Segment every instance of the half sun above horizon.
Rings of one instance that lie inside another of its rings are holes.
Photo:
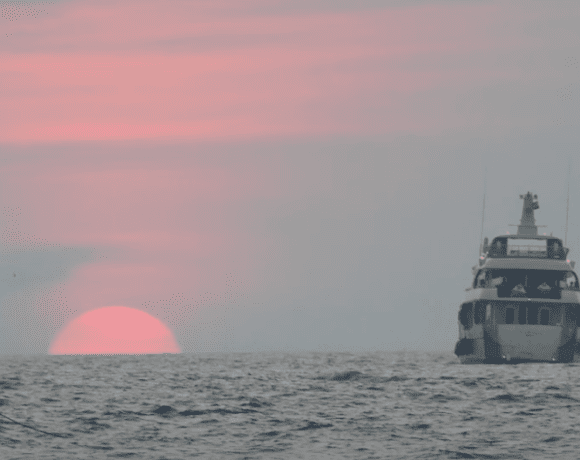
[[[48,352],[53,355],[76,354],[145,354],[180,353],[181,351],[172,333],[162,322],[150,315],[137,309],[121,306],[109,306],[90,311],[71,321],[60,331],[51,344]]]

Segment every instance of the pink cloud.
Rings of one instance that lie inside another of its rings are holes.
[[[31,212],[21,219],[27,231],[45,240],[65,245],[77,245],[122,248],[123,256],[139,262],[139,266],[149,266],[151,260],[169,264],[164,270],[165,277],[193,286],[197,284],[182,278],[180,273],[192,271],[198,261],[213,260],[217,263],[225,259],[249,263],[248,230],[241,222],[236,209],[255,196],[277,193],[267,191],[263,171],[246,168],[246,174],[235,174],[234,170],[212,167],[199,167],[191,160],[178,169],[164,169],[157,166],[132,168],[88,171],[84,168],[69,167],[59,164],[29,168],[28,174],[22,175],[18,168],[13,168],[12,173],[19,178],[17,182],[8,186],[19,196],[19,202]],[[109,280],[125,286],[144,276],[159,277],[159,273],[141,272],[138,267],[119,272],[118,261],[110,261],[113,265],[111,273],[118,273]]]
[[[243,267],[244,279],[251,279],[263,268],[264,260],[255,260],[256,249],[264,245],[266,237],[254,234],[250,203],[276,199],[291,200],[297,183],[303,191],[311,181],[304,178],[315,175],[319,166],[312,160],[310,168],[303,168],[301,161],[291,166],[280,163],[274,155],[264,158],[258,155],[249,160],[239,161],[234,158],[226,162],[214,156],[206,158],[194,154],[175,159],[175,155],[146,160],[138,153],[132,158],[126,154],[119,157],[112,151],[106,158],[86,156],[81,150],[60,159],[49,155],[34,162],[22,161],[2,168],[5,190],[18,198],[19,206],[28,211],[17,220],[36,240],[64,246],[95,247],[96,260],[81,262],[67,280],[67,298],[78,312],[114,303],[138,307],[143,298],[159,298],[167,293],[187,291],[192,298],[202,291],[220,292],[224,289],[224,275],[234,267]]]
[[[236,139],[292,135],[367,134],[440,129],[462,123],[449,105],[446,117],[432,117],[432,107],[438,107],[451,89],[456,90],[492,80],[514,80],[522,76],[517,70],[460,61],[470,55],[521,47],[522,40],[503,32],[487,30],[487,25],[502,11],[497,5],[430,6],[407,9],[280,16],[234,15],[192,6],[191,2],[172,2],[160,8],[158,3],[81,2],[67,4],[36,25],[33,49],[48,51],[12,53],[0,46],[0,70],[7,90],[2,97],[0,141],[17,143],[80,140],[159,138],[190,139]],[[429,116],[417,117],[408,112],[410,105]],[[221,46],[210,44],[217,39]]]

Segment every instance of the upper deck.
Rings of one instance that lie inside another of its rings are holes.
[[[556,237],[543,235],[538,235],[537,228],[535,222],[534,211],[540,208],[537,200],[537,195],[533,195],[529,192],[525,195],[519,195],[524,201],[521,219],[516,235],[504,235],[495,237],[489,245],[487,238],[484,239],[479,265],[482,266],[488,258],[495,259],[503,259],[507,258],[541,260],[559,260],[566,261],[569,249],[564,247],[562,240]]]
[[[520,196],[524,201],[521,220],[516,235],[503,235],[495,237],[489,245],[486,237],[484,240],[478,266],[473,267],[474,282],[471,287],[476,288],[483,287],[477,278],[495,273],[503,273],[502,277],[509,273],[512,278],[522,277],[527,284],[528,277],[531,281],[540,275],[549,278],[550,294],[543,293],[541,297],[553,297],[560,288],[559,284],[562,278],[568,278],[567,273],[572,272],[575,289],[578,289],[578,281],[576,276],[573,272],[574,264],[567,259],[569,249],[564,247],[561,239],[550,235],[538,235],[534,214],[534,210],[538,209],[537,196],[529,193]],[[541,286],[544,280],[540,280],[534,288]]]
[[[534,258],[558,260],[566,260],[568,249],[563,247],[562,241],[558,238],[549,236],[512,235],[501,236],[495,237],[490,245],[486,248],[486,257],[495,258]]]

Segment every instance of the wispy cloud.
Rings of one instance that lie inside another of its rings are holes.
[[[458,6],[428,5],[406,8],[260,15],[196,2],[170,2],[160,7],[158,2],[63,2],[42,20],[31,19],[17,26],[18,35],[0,42],[0,76],[3,85],[0,141],[20,143],[84,140],[158,138],[195,139],[241,139],[284,136],[430,132],[462,126],[463,120],[454,108],[453,94],[484,83],[514,81],[522,77],[521,69],[491,62],[490,56],[523,48],[523,37],[508,29],[497,28],[497,14],[504,14],[496,3]],[[438,116],[444,108],[447,116]]]

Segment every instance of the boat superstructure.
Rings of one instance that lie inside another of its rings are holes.
[[[538,234],[533,211],[539,208],[537,197],[529,192],[519,197],[524,200],[521,220],[516,235],[507,234],[495,237],[491,243],[484,239],[479,264],[473,267],[473,280],[466,292],[458,314],[459,338],[454,351],[462,363],[496,363],[529,361],[570,362],[574,357],[577,328],[580,321],[580,292],[578,278],[574,270],[574,263],[567,259],[569,249],[564,247],[560,238]]]

